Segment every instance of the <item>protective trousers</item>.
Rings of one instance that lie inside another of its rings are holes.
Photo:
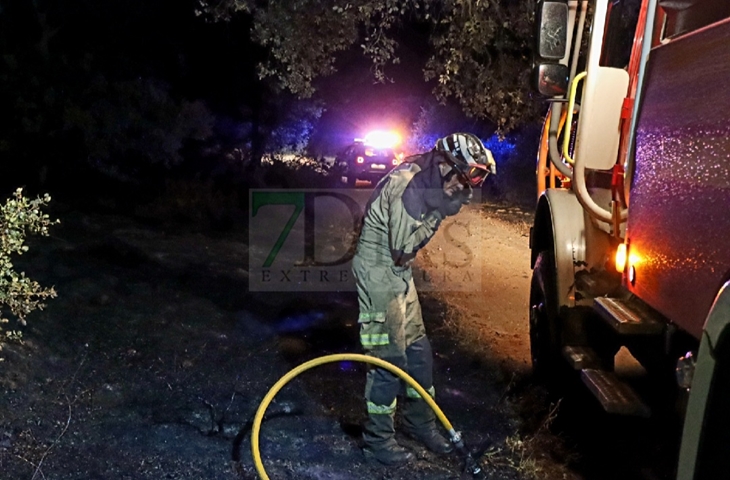
[[[434,392],[432,371],[433,359],[431,346],[424,328],[421,309],[410,268],[397,270],[392,267],[378,267],[363,271],[363,266],[356,256],[353,262],[353,268],[357,282],[360,311],[359,319],[362,345],[366,353],[387,361],[403,369],[433,396]],[[375,450],[391,448],[396,444],[395,438],[394,417],[398,396],[402,391],[404,384],[400,378],[384,369],[373,367],[367,373],[365,393],[368,415],[368,419],[364,426],[363,438],[367,446]],[[405,393],[406,400],[403,416],[404,426],[411,431],[427,430],[433,427],[435,419],[432,410],[413,388],[406,386]]]

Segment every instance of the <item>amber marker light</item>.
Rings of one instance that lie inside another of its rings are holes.
[[[615,267],[618,272],[623,272],[625,268],[626,264],[627,256],[627,245],[624,243],[619,244],[615,254]]]
[[[635,248],[630,249],[632,250],[626,252],[627,256],[625,265],[624,269],[628,269],[627,275],[629,282],[632,286],[635,286],[636,282],[637,273],[636,266],[642,262],[642,257],[636,253]]]
[[[632,286],[635,286],[636,280],[636,271],[635,266],[631,265],[629,268],[629,272],[628,277],[629,281]]]

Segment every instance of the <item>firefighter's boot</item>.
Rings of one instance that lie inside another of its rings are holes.
[[[446,439],[438,430],[433,411],[425,400],[409,398],[406,403],[403,415],[404,430],[406,434],[425,445],[428,449],[435,453],[444,454],[450,453],[453,449],[451,442]]]
[[[391,466],[400,465],[414,460],[414,455],[396,442],[395,435],[393,414],[376,414],[370,413],[364,425],[363,438],[365,445],[363,449],[363,453],[366,459],[373,460],[385,465]]]

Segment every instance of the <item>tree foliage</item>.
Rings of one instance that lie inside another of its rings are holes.
[[[315,78],[335,72],[337,55],[357,45],[363,54],[372,60],[374,76],[379,81],[387,81],[386,67],[399,63],[398,48],[402,26],[415,26],[429,30],[429,48],[423,68],[425,79],[435,81],[434,93],[439,100],[455,99],[467,115],[490,120],[502,131],[507,131],[537,116],[538,102],[530,102],[529,73],[534,0],[271,0],[264,2],[253,0],[201,0],[200,12],[218,20],[230,19],[238,11],[250,15],[253,21],[252,34],[254,40],[268,49],[269,57],[258,66],[260,78],[273,77],[284,87],[301,96],[313,94]]]
[[[17,330],[3,330],[2,325],[9,322],[5,315],[6,310],[16,317],[20,325],[25,325],[26,317],[36,309],[43,309],[45,299],[57,297],[54,288],[44,288],[35,281],[16,271],[12,262],[12,255],[20,255],[29,250],[25,242],[28,234],[48,235],[48,228],[57,222],[50,219],[48,215],[42,212],[41,208],[50,202],[50,196],[46,195],[32,200],[24,196],[21,189],[17,189],[12,197],[0,206],[0,348],[6,340],[21,337]]]
[[[405,146],[408,152],[420,152],[429,150],[433,148],[437,140],[455,131],[467,131],[476,135],[483,140],[492,136],[494,132],[489,126],[480,124],[472,119],[466,118],[457,106],[452,104],[441,105],[434,101],[430,101],[421,107],[418,116],[412,125],[411,131]]]
[[[103,2],[34,1],[13,2],[0,11],[0,151],[5,161],[15,165],[14,172],[5,172],[0,182],[3,189],[22,184],[32,191],[68,189],[71,194],[81,193],[78,184],[88,180],[81,172],[91,172],[113,180],[126,181],[135,176],[142,177],[151,169],[168,169],[182,162],[186,146],[202,144],[213,136],[214,118],[206,102],[193,96],[184,88],[182,47],[176,37],[167,38],[168,44],[152,41],[156,31],[170,26],[149,28],[146,16],[153,19],[163,14],[165,6],[130,0],[112,0]],[[46,182],[46,171],[55,176],[55,181]],[[166,12],[172,17],[175,12],[170,9]]]
[[[182,160],[181,151],[186,141],[192,140],[203,141],[212,135],[213,117],[203,102],[174,99],[170,94],[169,87],[162,82],[147,78],[142,78],[125,81],[110,81],[99,74],[73,102],[68,102],[63,112],[63,127],[67,130],[76,130],[83,136],[88,161],[97,169],[113,176],[123,176],[120,159],[137,159],[149,164],[159,164],[169,167],[179,164]]]
[[[268,139],[265,149],[267,153],[303,155],[309,143],[317,121],[322,115],[323,108],[318,103],[300,102],[293,103],[284,116],[278,122],[277,126],[271,133]]]

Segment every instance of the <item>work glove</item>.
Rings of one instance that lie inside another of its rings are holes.
[[[460,211],[462,205],[470,203],[473,193],[472,189],[469,185],[462,190],[455,193],[450,197],[446,195],[443,196],[442,203],[439,209],[439,211],[443,217],[455,215]]]

